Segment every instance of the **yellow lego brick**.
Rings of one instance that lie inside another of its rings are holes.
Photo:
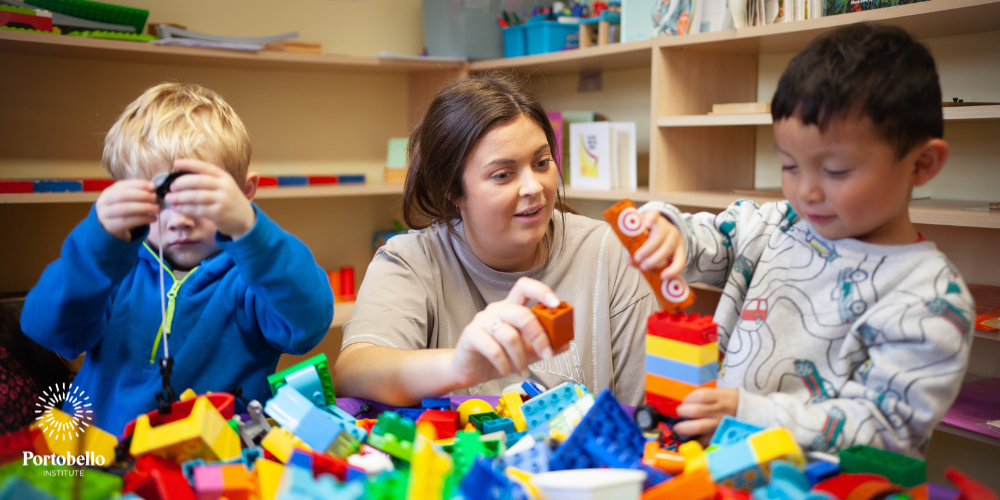
[[[310,447],[293,434],[284,428],[278,427],[273,427],[269,433],[262,439],[261,446],[274,455],[279,460],[283,463],[287,463],[292,454],[293,448],[298,448],[309,451],[312,451]]]
[[[534,474],[519,468],[511,466],[508,466],[504,471],[509,480],[518,484],[526,491],[530,493],[528,498],[542,498],[542,497],[538,489],[533,485],[532,481]]]
[[[496,409],[498,414],[502,417],[510,417],[514,422],[516,431],[523,431],[527,430],[527,425],[521,410],[523,402],[519,393],[509,392],[502,395]]]
[[[786,460],[800,467],[804,467],[805,459],[801,449],[789,431],[780,427],[776,427],[763,430],[752,435],[747,438],[751,447],[757,455],[758,463],[764,464],[776,459]]]
[[[431,441],[436,441],[438,437],[436,428],[429,422],[418,422],[416,426],[416,432],[424,436]]]
[[[707,467],[707,459],[702,446],[696,441],[689,441],[678,446],[678,451],[686,460],[684,468],[684,474]]]
[[[699,366],[718,361],[719,357],[718,345],[716,341],[703,345],[697,345],[652,335],[646,335],[646,353],[655,355]]]
[[[184,401],[197,397],[197,394],[193,389],[189,388],[184,391],[183,391],[179,397],[179,401]]]
[[[696,457],[685,462],[684,469],[684,473],[688,473],[696,471],[703,469],[707,469],[707,458],[705,454],[703,454]]]
[[[255,471],[258,477],[258,482],[262,500],[274,500],[284,467],[282,464],[266,459],[261,458],[256,460]]]
[[[57,428],[61,425],[69,430],[73,417],[55,408],[50,408],[41,417],[31,424],[32,429],[38,428],[44,430],[39,434],[35,444],[36,451],[42,455],[55,454],[64,456],[68,453],[73,456],[82,456],[89,452],[93,453],[94,465],[110,466],[115,464],[115,448],[118,443],[117,438],[109,433],[91,424],[78,432],[63,432],[55,433],[47,430]],[[103,462],[97,461],[103,457]]]
[[[418,433],[413,454],[407,488],[406,499],[411,500],[438,500],[442,498],[446,479],[451,472],[453,465],[452,458],[445,453],[436,451],[429,440],[422,435]]]
[[[152,454],[178,463],[196,458],[202,458],[207,461],[222,460],[239,456],[241,452],[240,437],[228,426],[227,422],[207,398],[201,397],[196,400],[188,417],[152,428],[148,415],[140,415],[136,421],[131,448],[131,454],[137,457],[147,454]]]

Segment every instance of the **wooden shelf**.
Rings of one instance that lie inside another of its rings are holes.
[[[1000,446],[1000,439],[990,436],[971,431],[943,423],[939,423],[935,429],[935,430],[963,437],[995,446]]]
[[[732,126],[741,126],[772,125],[771,113],[751,113],[749,114],[691,115],[673,116],[662,116],[657,119],[657,126],[662,128],[677,127]],[[943,108],[944,121],[996,120],[1000,119],[1000,105],[985,105],[981,106],[951,107]]]
[[[263,51],[257,53],[186,47],[158,45],[147,43],[97,39],[0,30],[0,52],[108,60],[130,61],[143,63],[199,65],[252,68],[368,72],[394,72],[399,73],[429,71],[439,69],[460,69],[466,66],[465,62],[420,61],[339,55],[290,53]]]
[[[639,41],[614,44],[536,55],[472,62],[469,67],[470,71],[483,71],[493,69],[536,70],[551,73],[571,72],[583,70],[605,70],[631,67],[650,66],[654,40],[641,40]]]
[[[974,337],[994,341],[1000,341],[1000,332],[994,330],[989,332],[976,329],[973,329]]]
[[[269,188],[258,189],[254,200],[329,197],[370,196],[401,194],[403,186],[394,184],[361,184],[357,185],[341,185]],[[97,200],[100,192],[63,192],[61,193],[34,193],[0,194],[0,204],[37,204],[60,203],[91,203]]]
[[[334,314],[330,329],[334,329],[342,327],[350,318],[353,312],[355,301],[343,302],[335,303],[334,308]]]
[[[797,51],[818,35],[845,25],[868,21],[899,26],[905,29],[919,39],[941,37],[998,30],[1000,26],[1000,3],[995,0],[930,0],[911,4],[832,16],[818,19],[676,37],[662,37],[657,40],[657,45],[662,48],[678,48],[748,53],[769,53]]]
[[[1000,213],[967,209],[987,207],[989,202],[950,200],[927,199],[912,201],[910,205],[911,221],[920,224],[1000,229]],[[719,210],[724,209],[737,200],[748,196],[725,191],[681,191],[662,193],[651,193],[646,189],[633,192],[620,190],[612,191],[593,191],[568,188],[566,192],[567,198],[589,200],[607,200],[611,201],[628,198],[638,202],[661,201],[677,206]],[[783,198],[763,197],[749,197],[760,203],[779,201]]]

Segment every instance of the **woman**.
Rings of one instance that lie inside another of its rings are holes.
[[[593,393],[609,386],[623,403],[640,404],[644,395],[644,323],[657,304],[641,274],[629,266],[621,244],[606,223],[569,213],[557,191],[559,172],[554,132],[539,101],[510,75],[477,76],[453,84],[436,97],[409,140],[409,169],[403,196],[403,215],[409,227],[422,230],[393,238],[377,252],[363,281],[351,320],[344,327],[343,348],[334,370],[337,393],[403,406],[446,393],[499,395],[505,386],[530,379],[550,388],[567,380],[586,385]],[[531,300],[555,307],[562,299],[574,307],[575,339],[559,352],[553,352],[544,331],[527,306]],[[656,212],[643,215],[652,232],[650,240],[636,255],[642,267],[656,268],[667,260],[657,225],[668,223]]]

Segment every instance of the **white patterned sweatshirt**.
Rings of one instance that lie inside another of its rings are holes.
[[[786,427],[806,450],[831,452],[860,443],[913,456],[925,455],[931,433],[958,394],[970,351],[974,314],[973,300],[957,270],[931,241],[894,246],[869,244],[854,239],[826,240],[804,219],[797,217],[787,201],[760,205],[750,200],[738,200],[719,215],[709,213],[683,214],[672,206],[658,202],[646,204],[641,211],[659,210],[681,230],[688,264],[682,276],[689,281],[710,284],[724,288],[715,316],[719,329],[719,350],[725,355],[717,387],[739,389],[737,418],[760,425]]]

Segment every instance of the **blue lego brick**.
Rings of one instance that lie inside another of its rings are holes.
[[[346,468],[345,480],[345,484],[353,481],[358,480],[364,481],[368,479],[367,473],[364,470],[352,467]]]
[[[363,184],[365,181],[365,175],[339,175],[338,178],[339,183],[343,184],[348,183],[359,183]]]
[[[809,494],[810,485],[804,475],[792,464],[782,461],[775,461],[771,466],[771,473],[770,482],[753,490],[751,498],[755,500],[830,500],[835,497],[820,492]]]
[[[647,490],[657,485],[667,481],[673,478],[673,476],[655,467],[653,467],[640,463],[638,467],[641,470],[645,471],[647,475],[643,485],[643,490]]]
[[[313,459],[311,454],[302,450],[297,449],[293,449],[292,453],[286,465],[290,465],[303,468],[310,471],[312,473],[314,472]]]
[[[606,465],[600,456],[595,456],[592,452],[599,445],[607,451],[603,455],[615,456],[619,462],[638,463],[642,457],[645,440],[640,430],[631,417],[625,412],[609,390],[605,389],[596,399],[593,406],[587,413],[570,436],[555,451],[549,463],[550,470],[561,470],[587,468],[599,468]],[[584,446],[589,440],[595,444]]]
[[[340,500],[362,500],[365,493],[363,481],[356,481],[340,485],[332,475],[324,474],[317,478],[313,478],[312,472],[298,467],[288,467],[283,474],[275,497],[284,500],[307,500],[333,498]]]
[[[446,411],[450,410],[451,402],[449,398],[424,398],[421,403],[422,409],[431,409],[442,410]]]
[[[713,479],[717,482],[737,474],[758,464],[756,455],[750,445],[749,441],[743,440],[734,443],[728,446],[723,447],[707,455],[708,467],[710,473]]]
[[[508,435],[516,432],[514,421],[509,418],[505,417],[503,418],[483,422],[482,427],[482,433],[484,435],[499,431],[503,431]]]
[[[523,403],[521,410],[528,428],[531,429],[546,422],[580,397],[573,382],[566,382],[546,392],[534,397]]]
[[[425,410],[421,408],[400,408],[396,410],[399,415],[406,418],[416,421]]]
[[[646,354],[646,371],[647,373],[671,379],[693,385],[701,385],[717,379],[718,377],[718,362],[712,362],[702,365],[695,365],[651,354]]]
[[[11,475],[0,482],[0,500],[22,500],[26,499],[39,500],[58,500],[60,499],[47,491],[36,486],[27,480],[17,475]]]
[[[327,405],[328,403],[324,394],[324,389],[315,366],[308,366],[285,377],[286,384],[291,386],[317,406],[322,407]]]
[[[510,481],[501,473],[495,470],[489,461],[483,458],[477,458],[460,485],[461,490],[468,500],[510,500]]]
[[[838,465],[824,460],[817,460],[807,464],[804,470],[804,474],[809,483],[810,488],[820,482],[840,474],[840,469]]]
[[[506,437],[507,437],[505,445],[508,449],[509,448],[519,441],[521,438],[527,434],[527,431],[522,431],[518,432],[511,432],[507,433]]]
[[[309,400],[290,385],[286,384],[278,389],[277,394],[268,401],[265,406],[265,412],[280,425],[286,428],[315,450],[326,450],[336,437],[340,430],[348,430],[341,421],[312,404]],[[358,427],[354,425],[349,427]]]
[[[538,396],[544,392],[540,386],[532,381],[526,381],[521,384],[522,389],[524,389],[526,394],[531,398]]]
[[[335,420],[328,414],[317,408],[312,408],[293,433],[314,450],[326,450],[333,442],[341,430],[347,430],[339,422]]]
[[[502,459],[505,467],[515,467],[533,473],[549,472],[549,461],[552,454],[552,450],[546,442],[538,442],[530,449],[511,455],[504,455]]]
[[[265,403],[265,412],[280,425],[287,428],[294,433],[299,424],[309,410],[316,406],[293,387],[286,385],[279,388],[275,395]]]
[[[308,177],[302,176],[277,176],[278,186],[308,186]]]
[[[742,421],[730,416],[726,415],[721,420],[709,444],[714,445],[725,446],[747,438],[751,434],[764,430],[764,428]]]
[[[81,192],[83,189],[82,181],[61,179],[40,179],[38,180],[33,180],[33,189],[35,193],[46,192]]]

